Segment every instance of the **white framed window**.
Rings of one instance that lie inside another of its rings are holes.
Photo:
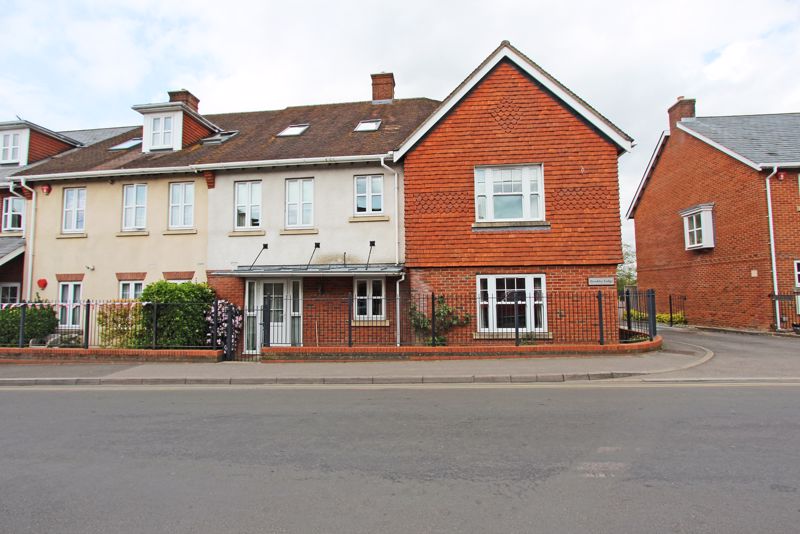
[[[0,163],[20,163],[20,141],[21,135],[17,132],[8,132],[0,134]]]
[[[369,120],[363,120],[359,122],[356,126],[354,130],[356,132],[368,132],[377,131],[380,127],[381,123],[381,119],[371,119]]]
[[[530,331],[547,332],[546,288],[544,275],[533,274],[507,275],[484,275],[477,278],[478,331],[487,332],[507,332],[515,330],[517,324],[520,331],[532,332]]]
[[[68,233],[83,232],[85,229],[86,188],[64,188],[64,199],[62,223],[62,231]]]
[[[20,283],[0,283],[0,304],[10,304],[19,302],[20,290]]]
[[[249,181],[247,182],[235,182],[235,229],[242,230],[257,228],[261,227],[261,181]]]
[[[147,184],[130,184],[123,186],[123,222],[122,227],[123,231],[143,230],[146,226]]]
[[[354,207],[356,215],[374,215],[383,213],[384,200],[383,175],[371,175],[369,176],[355,176],[355,185],[354,189],[355,199],[355,205]]]
[[[154,149],[173,148],[173,119],[172,115],[163,115],[161,116],[155,116],[151,118],[151,132],[150,147]]]
[[[2,218],[2,231],[6,232],[23,231],[23,225],[25,206],[25,199],[13,196],[4,198],[2,207],[3,211]]]
[[[130,300],[139,298],[141,296],[143,289],[143,281],[120,281],[120,298],[124,300]]]
[[[286,179],[286,227],[306,227],[313,226],[314,221],[313,214],[314,182],[313,178],[305,178],[301,179]]]
[[[543,221],[545,217],[543,177],[542,165],[525,165],[523,166],[481,166],[475,168],[475,199],[476,221]]]
[[[713,215],[713,204],[701,204],[679,212],[683,219],[685,244],[685,249],[688,250],[711,248],[715,247],[714,238]]]
[[[192,228],[194,225],[194,182],[183,182],[181,183],[170,183],[169,190],[169,197],[170,201],[169,210],[169,228]]]
[[[309,128],[310,124],[304,123],[306,124],[300,124],[290,125],[276,135],[282,137],[294,136],[298,136],[302,134]]]
[[[59,325],[62,327],[79,327],[81,324],[81,292],[82,284],[79,282],[63,282],[59,284]]]
[[[380,320],[385,319],[385,279],[381,278],[374,278],[370,279],[354,279],[354,318],[357,320]]]
[[[800,289],[800,260],[796,260],[794,263],[794,284],[796,288]]]

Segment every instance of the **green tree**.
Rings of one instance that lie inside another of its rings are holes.
[[[621,291],[630,286],[635,286],[637,283],[637,271],[636,252],[632,245],[625,243],[623,246],[623,263],[617,266],[617,288]]]

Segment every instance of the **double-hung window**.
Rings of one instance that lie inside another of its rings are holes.
[[[146,226],[146,216],[147,188],[146,184],[132,184],[123,186],[123,230],[128,231],[143,230]]]
[[[120,281],[120,298],[124,300],[136,299],[140,297],[142,293],[143,289],[143,281]]]
[[[542,169],[541,165],[475,167],[475,202],[476,218],[477,222],[514,221],[544,221],[544,195]]]
[[[687,250],[710,248],[714,248],[713,208],[713,204],[703,204],[688,208],[680,212],[683,219],[684,230],[685,248]]]
[[[308,227],[313,226],[313,212],[314,182],[313,178],[304,178],[302,179],[290,179],[286,180],[286,227]]]
[[[355,319],[360,320],[381,320],[385,318],[385,280],[381,278],[376,279],[356,279],[354,282],[354,311]]]
[[[2,283],[0,286],[0,304],[4,304],[19,303],[19,298],[20,284],[16,283]]]
[[[169,190],[170,199],[169,216],[169,228],[173,229],[190,228],[194,226],[194,182],[186,182],[184,183],[171,183]]]
[[[245,230],[257,228],[261,226],[261,181],[235,182],[235,229],[240,230]]]
[[[86,188],[64,188],[64,202],[62,222],[62,231],[66,233],[74,233],[83,232],[85,228]]]
[[[151,147],[157,149],[168,148],[172,148],[173,144],[172,136],[173,132],[173,118],[169,115],[154,117],[151,120]]]
[[[59,284],[59,324],[63,327],[79,327],[81,324],[81,282],[63,282]]]
[[[355,215],[374,215],[383,213],[384,196],[383,193],[383,175],[375,175],[371,176],[355,176]]]
[[[0,136],[0,163],[18,163],[20,160],[20,133],[5,133]]]
[[[3,199],[2,231],[7,232],[22,231],[25,206],[25,202],[23,198],[15,197],[7,197]]]
[[[487,275],[477,277],[478,330],[485,332],[508,332],[517,329],[528,332],[534,331],[543,332],[547,331],[545,275]]]

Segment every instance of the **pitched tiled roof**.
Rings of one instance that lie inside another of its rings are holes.
[[[688,129],[736,153],[759,166],[774,164],[800,163],[800,113],[784,113],[778,114],[702,117],[684,118],[679,123],[682,128]]]
[[[395,100],[390,103],[374,104],[370,101],[349,103],[290,107],[282,110],[204,115],[207,119],[225,130],[239,133],[221,144],[203,144],[199,142],[180,151],[141,153],[141,145],[125,150],[108,150],[122,142],[142,135],[142,127],[137,127],[88,147],[77,149],[55,157],[35,168],[22,170],[19,175],[38,175],[99,170],[117,170],[178,167],[193,165],[319,157],[328,157],[384,154],[396,148],[437,106],[439,102],[425,98]],[[276,135],[290,124],[311,124],[301,136],[280,138]],[[375,132],[353,132],[358,122],[366,119],[382,119],[381,127]]]

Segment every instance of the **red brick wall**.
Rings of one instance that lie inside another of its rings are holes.
[[[514,66],[503,61],[452,110],[404,159],[406,264],[411,267],[576,265],[615,265],[621,261],[617,151],[615,146]],[[545,212],[552,229],[508,232],[474,231],[474,169],[475,165],[516,164],[541,163],[544,169]]]
[[[183,133],[182,146],[185,148],[210,135],[212,132],[187,113],[183,113]]]
[[[30,134],[28,158],[28,163],[32,163],[38,161],[48,158],[72,148],[73,146],[31,129]]]
[[[245,282],[244,278],[227,275],[220,275],[212,274],[212,271],[206,271],[208,284],[216,292],[217,298],[227,300],[239,307],[244,307],[245,303]]]
[[[0,267],[0,282],[7,283],[17,283],[22,284],[23,280],[24,264],[24,253],[19,256],[1,266]],[[23,298],[20,293],[20,298]]]
[[[512,267],[487,268],[480,267],[438,268],[409,268],[408,279],[412,292],[427,295],[431,292],[445,296],[449,302],[456,304],[471,316],[470,324],[452,330],[448,337],[450,344],[470,344],[476,342],[473,335],[477,330],[476,280],[478,275],[523,274],[545,274],[548,331],[553,337],[547,342],[566,343],[591,342],[599,338],[599,319],[596,296],[599,289],[603,291],[604,333],[606,342],[615,342],[619,340],[616,292],[615,287],[589,287],[588,277],[615,277],[615,266],[603,265],[569,266],[551,265],[524,268]],[[494,341],[509,344],[509,339]],[[484,344],[493,341],[481,340]]]
[[[800,176],[796,170],[789,170],[779,173],[778,177],[771,180],[774,226],[775,232],[777,269],[779,281],[779,292],[784,293],[791,293],[797,290],[794,279],[794,261],[800,261]],[[800,318],[796,318],[793,322],[800,322]]]
[[[687,318],[692,324],[767,329],[774,323],[774,314],[768,295],[772,290],[764,174],[750,168],[680,130],[673,129],[635,212],[636,236],[639,287],[656,289],[658,311],[666,310],[668,293],[686,295]],[[716,245],[714,249],[685,251],[683,221],[678,212],[694,204],[715,202],[713,211]],[[786,220],[793,218],[797,229],[798,212],[791,213],[791,206],[797,204],[797,183],[772,184],[782,228]],[[780,248],[789,256],[790,244],[782,244]],[[792,234],[792,230],[784,229],[777,232],[782,235]],[[757,277],[751,277],[751,270],[757,270]],[[795,242],[794,251],[800,250]],[[793,193],[795,201],[789,200]]]

